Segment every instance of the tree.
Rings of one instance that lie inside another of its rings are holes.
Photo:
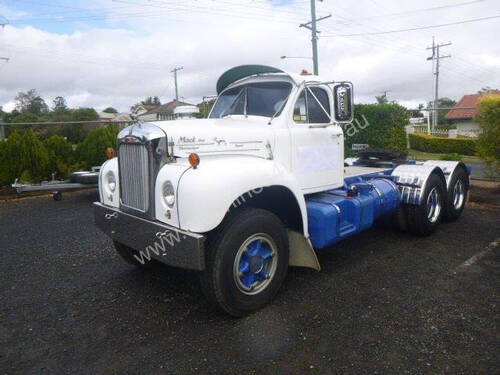
[[[379,104],[387,104],[388,102],[387,95],[388,94],[384,92],[383,94],[379,96],[375,96],[378,105]]]
[[[44,144],[48,152],[49,158],[49,168],[50,172],[57,172],[60,177],[65,177],[69,172],[72,164],[74,160],[74,153],[71,144],[63,137],[59,135],[53,135],[44,141]]]
[[[486,86],[482,88],[477,92],[480,94],[486,94],[499,93],[500,91],[500,90],[491,88],[490,86]]]
[[[407,150],[405,126],[409,123],[408,115],[408,111],[401,105],[394,103],[386,104],[355,104],[355,119],[352,123],[344,125],[345,143],[345,151],[347,156],[353,156],[352,144],[368,144],[370,148],[405,152]]]
[[[452,99],[445,97],[438,99],[438,109],[441,108],[449,108],[446,110],[439,110],[438,113],[438,125],[451,125],[446,122],[445,117],[449,110],[450,109],[456,105],[456,101]],[[433,101],[429,101],[427,104],[427,109],[432,111],[433,107]]]
[[[49,156],[45,147],[32,130],[28,130],[23,132],[16,131],[10,134],[4,146],[4,154],[1,159],[0,170],[3,170],[2,176],[2,183],[7,184],[14,182],[15,178],[30,182],[39,182],[46,178],[48,174],[49,160]]]
[[[91,108],[79,108],[75,109],[71,109],[71,120],[74,121],[94,121],[99,120],[99,116],[95,109]]]
[[[424,108],[424,103],[423,105],[422,103],[418,105],[417,109],[412,109],[408,110],[410,117],[415,118],[420,118],[424,117],[424,113],[423,115],[422,111]]]
[[[111,113],[115,114],[119,112],[114,108],[112,107],[108,107],[102,111],[105,113]]]
[[[32,89],[26,92],[19,92],[15,98],[16,104],[16,108],[19,112],[24,113],[31,113],[37,115],[39,115],[48,110],[48,107],[44,100],[39,96],[35,89]]]
[[[482,130],[478,140],[478,151],[480,156],[488,162],[496,162],[500,161],[500,94],[486,94],[478,101],[478,109],[476,118]]]
[[[67,107],[66,100],[61,96],[57,96],[53,101],[53,106],[52,108],[54,112],[59,113],[63,113],[68,112],[69,108]]]
[[[148,97],[145,100],[141,101],[141,104],[146,105],[161,105],[161,102],[158,96],[150,97],[152,96]]]
[[[77,152],[79,160],[85,168],[90,168],[93,166],[100,166],[106,159],[106,148],[111,147],[116,147],[116,138],[119,131],[117,125],[111,124],[106,127],[91,130],[83,142],[78,145]]]
[[[215,103],[216,99],[210,99],[210,100],[199,103],[197,106],[198,107],[200,112],[199,113],[197,117],[200,118],[207,118],[212,108]]]

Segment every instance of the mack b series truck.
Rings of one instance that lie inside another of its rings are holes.
[[[117,141],[117,157],[110,159],[101,166],[99,180],[100,202],[94,202],[95,222],[100,229],[112,239],[117,252],[128,262],[139,267],[149,267],[152,261],[199,271],[201,287],[208,299],[232,316],[242,316],[263,307],[276,295],[285,278],[289,265],[320,269],[317,253],[352,235],[371,227],[377,219],[388,218],[415,235],[431,235],[442,221],[454,221],[461,215],[467,200],[470,170],[462,162],[442,161],[382,161],[370,157],[344,160],[344,127],[353,121],[353,87],[350,82],[325,80],[315,75],[288,73],[276,68],[260,65],[243,65],[228,70],[217,81],[218,97],[207,119],[194,119],[178,121],[138,122],[120,131]]]

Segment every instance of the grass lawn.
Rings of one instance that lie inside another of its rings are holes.
[[[425,160],[440,160],[440,158],[442,154],[436,153],[430,153],[413,150],[408,150],[408,159]],[[466,163],[484,163],[484,162],[480,157],[474,156],[461,155],[462,161]]]

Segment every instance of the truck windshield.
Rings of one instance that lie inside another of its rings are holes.
[[[272,117],[275,115],[279,115],[290,93],[292,85],[287,82],[262,82],[258,83],[251,83],[235,87],[227,90],[220,95],[210,115],[210,118],[219,118],[233,114],[250,115]]]

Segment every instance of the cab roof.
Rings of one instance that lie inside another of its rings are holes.
[[[292,79],[297,85],[305,81],[321,82],[321,80],[318,76],[312,75],[305,75],[289,73],[274,67],[263,65],[241,65],[230,69],[221,75],[217,82],[217,94],[220,94],[222,91],[235,82],[254,75],[275,74],[285,75]]]

